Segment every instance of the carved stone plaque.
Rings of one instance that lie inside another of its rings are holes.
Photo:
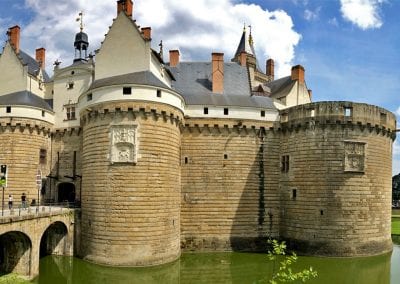
[[[137,145],[136,141],[137,131],[137,125],[113,125],[110,129],[111,142],[110,159],[110,163],[137,163],[136,150]]]
[[[359,142],[345,141],[345,171],[354,172],[364,172],[365,154],[365,143],[363,142]]]

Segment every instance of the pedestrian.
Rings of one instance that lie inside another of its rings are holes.
[[[24,192],[21,196],[21,201],[23,210],[24,209],[26,209],[26,204],[27,206],[26,200],[26,196]]]
[[[11,194],[9,194],[8,204],[10,211],[12,208],[13,202],[13,198]]]

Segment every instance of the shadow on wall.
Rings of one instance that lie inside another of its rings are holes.
[[[61,222],[55,222],[48,227],[44,233],[41,239],[40,246],[40,258],[49,255],[63,255],[66,250],[66,239],[68,232],[67,227]]]
[[[31,263],[32,245],[31,241],[28,236],[21,232],[15,231],[11,231],[13,232],[8,232],[0,236],[0,276],[11,272],[16,273],[23,275],[30,275]]]

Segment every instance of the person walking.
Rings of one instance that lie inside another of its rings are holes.
[[[9,194],[8,204],[10,211],[12,209],[13,203],[13,198],[11,194]]]
[[[23,210],[26,209],[26,204],[27,206],[26,201],[26,196],[24,192],[21,196],[21,201]]]

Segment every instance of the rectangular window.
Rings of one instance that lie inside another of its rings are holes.
[[[204,107],[203,112],[204,114],[208,114],[208,107]]]
[[[187,164],[188,164],[188,157],[185,157],[184,159],[184,163]]]
[[[261,117],[265,117],[265,110],[261,110],[261,114],[260,112]]]
[[[224,115],[228,115],[229,113],[229,109],[228,108],[224,108]]]
[[[69,82],[67,85],[67,89],[69,90],[74,88],[74,83],[73,82]]]
[[[40,149],[39,155],[40,163],[41,164],[45,164],[46,162],[47,154],[47,150],[45,149]]]
[[[352,108],[350,107],[345,107],[344,109],[344,113],[345,117],[349,117],[352,116]]]
[[[292,189],[292,199],[295,200],[296,200],[297,196],[297,189]]]
[[[66,108],[67,112],[66,115],[67,113],[67,120],[76,120],[75,111],[75,107],[73,106],[69,107]]]
[[[6,113],[11,113],[11,106],[7,106],[6,109]]]
[[[157,97],[161,98],[162,94],[161,90],[157,90]]]
[[[288,173],[289,171],[289,155],[283,155],[281,158],[281,172],[284,173]]]
[[[42,117],[45,117],[45,111],[42,110]]]
[[[91,93],[87,95],[87,101],[91,101],[92,99],[92,94]]]
[[[123,87],[123,95],[131,95],[132,93],[132,88],[130,87]]]
[[[311,117],[315,117],[315,109],[311,109],[310,111],[310,115]]]
[[[227,160],[228,158],[228,154],[224,154],[224,159]]]

